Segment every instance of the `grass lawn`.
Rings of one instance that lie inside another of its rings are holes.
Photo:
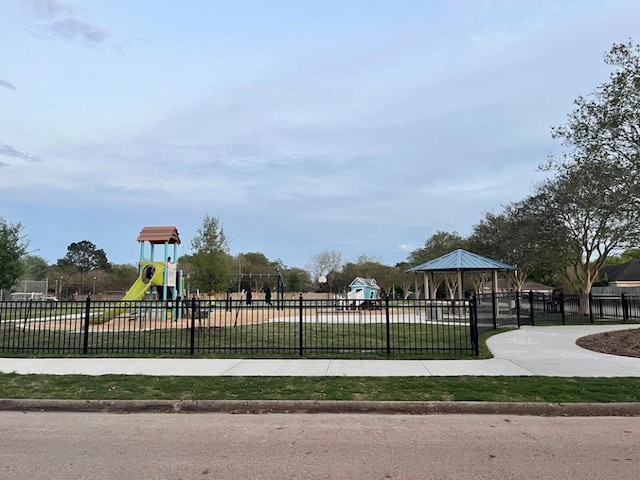
[[[295,377],[205,377],[118,375],[88,376],[80,375],[34,375],[0,374],[0,398],[33,399],[179,400],[346,400],[377,401],[485,401],[577,403],[640,402],[640,378],[572,378],[550,377]],[[480,358],[492,358],[486,344],[486,339],[505,330],[487,331],[480,335]]]
[[[437,325],[394,323],[387,328],[384,323],[344,324],[307,323],[302,326],[295,322],[266,322],[268,323],[195,329],[192,340],[190,329],[168,324],[168,328],[145,330],[140,329],[127,331],[92,330],[87,337],[87,354],[83,354],[84,330],[60,330],[46,329],[35,323],[32,329],[23,330],[6,327],[0,334],[0,354],[4,356],[27,357],[105,356],[136,357],[190,357],[190,346],[193,339],[194,356],[201,358],[320,358],[345,358],[446,359],[475,358],[471,344],[469,327],[446,324]]]
[[[579,403],[584,402],[640,402],[640,378],[570,378],[548,377],[296,377],[170,377],[113,375],[95,376],[71,375],[67,376],[0,374],[0,398],[59,399],[188,400],[321,400],[400,401],[482,401]]]

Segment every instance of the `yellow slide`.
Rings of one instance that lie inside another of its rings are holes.
[[[163,284],[163,274],[164,262],[144,262],[137,279],[127,292],[123,298],[123,300],[129,300],[134,301],[143,299],[145,295],[152,286],[158,286]]]
[[[138,277],[122,299],[124,301],[138,301],[143,299],[151,287],[163,285],[164,275],[164,262],[142,262],[140,272]],[[102,319],[109,319],[117,316],[129,310],[131,305],[122,302],[115,307],[110,309],[102,315]]]

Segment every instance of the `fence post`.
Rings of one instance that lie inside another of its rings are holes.
[[[303,335],[303,298],[302,294],[300,294],[299,299],[299,356],[303,356],[304,352],[304,348],[303,343],[304,340]]]
[[[604,311],[603,304],[603,300],[604,299],[600,298],[598,300],[598,306],[599,318],[604,318]]]
[[[517,327],[520,328],[521,324],[521,314],[520,307],[521,309],[520,297],[521,293],[518,289],[516,292],[516,311],[517,323]]]
[[[477,305],[477,298],[475,294],[471,298],[470,313],[470,333],[472,342],[472,346],[473,350],[475,356],[479,356],[479,335],[478,328]]]
[[[499,308],[499,306],[497,302],[497,296],[495,290],[492,290],[491,294],[492,300],[492,315],[493,329],[496,330],[497,328],[497,319]]]
[[[628,301],[624,292],[622,292],[621,295],[622,310],[623,320],[626,323],[629,319],[629,314]]]
[[[196,299],[194,295],[191,301],[191,314],[190,337],[190,355],[194,355],[195,351],[195,327],[196,305]]]
[[[386,347],[387,355],[389,356],[391,355],[390,334],[390,320],[389,301],[389,297],[387,294],[385,297],[385,303],[386,325]]]
[[[589,315],[590,323],[593,324],[594,322],[593,310],[592,306],[593,302],[593,299],[591,291],[588,294],[588,299]]]
[[[83,355],[88,353],[89,329],[90,313],[91,303],[91,299],[89,294],[86,299],[85,307],[84,324],[83,350]]]
[[[534,295],[532,290],[530,290],[529,293],[530,314],[530,320],[531,326],[535,326],[534,313],[534,304],[533,306],[534,299]]]
[[[564,325],[566,324],[565,303],[565,296],[563,291],[561,291],[559,295],[560,301],[560,308],[562,323]]]

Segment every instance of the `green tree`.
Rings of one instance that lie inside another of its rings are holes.
[[[456,232],[450,232],[438,231],[425,242],[423,247],[415,250],[409,254],[408,261],[411,265],[415,266],[435,259],[458,249],[464,249],[468,248],[468,241]],[[432,277],[430,284],[430,297],[435,298],[438,290],[443,283],[445,283],[449,293],[457,287],[458,279],[457,275],[445,274],[439,274]],[[414,294],[419,297],[419,291]]]
[[[280,261],[272,262],[263,254],[258,252],[249,252],[245,253],[241,253],[232,258],[230,271],[235,280],[232,282],[232,287],[236,289],[245,289],[250,288],[255,291],[259,290],[267,286],[273,289],[276,282],[275,278],[271,278],[263,276],[268,274],[273,275],[277,274],[281,265]]]
[[[553,137],[561,140],[568,150],[561,158],[552,158],[549,167],[559,170],[570,169],[575,165],[601,163],[618,166],[631,171],[637,177],[640,169],[640,45],[629,41],[625,43],[615,44],[605,56],[605,63],[614,67],[608,81],[601,84],[587,97],[580,96],[574,101],[575,109],[569,114],[566,124],[552,128]]]
[[[188,277],[191,289],[198,289],[207,293],[226,290],[228,283],[229,271],[231,258],[228,253],[229,241],[225,235],[221,221],[216,217],[206,216],[191,242],[193,253],[182,257],[180,263]]]
[[[180,258],[180,266],[184,271],[187,276],[188,281],[191,291],[197,289],[204,293],[211,293],[224,291],[228,288],[229,267],[231,259],[226,253],[219,251],[214,253],[198,252],[189,255],[185,255]]]
[[[58,260],[57,265],[61,267],[71,267],[82,273],[86,273],[92,270],[100,269],[105,270],[109,270],[109,265],[106,254],[103,249],[98,249],[95,244],[84,239],[83,241],[71,243],[67,248],[67,254],[62,258]]]
[[[636,245],[640,239],[640,198],[638,186],[640,179],[631,179],[626,171],[617,166],[594,163],[581,163],[570,169],[565,169],[540,187],[537,197],[541,210],[557,227],[559,231],[565,232],[568,237],[563,252],[563,262],[559,262],[561,275],[572,289],[587,296],[608,256],[615,250]]]
[[[288,292],[302,292],[306,290],[311,283],[308,272],[302,268],[295,268],[284,269],[283,273],[285,290]]]
[[[535,273],[536,278],[550,280],[555,272],[558,261],[557,252],[562,251],[559,245],[553,244],[552,239],[556,240],[561,236],[557,225],[551,223],[545,212],[540,213],[533,205],[535,198],[528,197],[523,201],[507,205],[500,214],[487,213],[484,218],[473,227],[473,231],[469,239],[469,247],[473,252],[517,267],[518,271],[510,274],[511,280],[519,290],[527,278]],[[481,287],[484,277],[475,278],[477,288]]]
[[[28,240],[23,233],[23,226],[19,223],[9,223],[0,215],[0,289],[10,289],[20,277],[24,269],[24,265],[21,259],[26,252],[28,247]]]
[[[407,262],[398,262],[394,267],[395,272],[394,274],[395,282],[394,280],[395,287],[402,295],[406,299],[412,294],[415,287],[416,276],[406,272],[406,271],[413,266]]]
[[[619,265],[624,264],[636,259],[640,259],[640,248],[628,248],[618,255],[611,255],[607,258],[606,265]]]
[[[22,257],[23,269],[22,277],[25,279],[34,280],[44,280],[47,278],[49,267],[48,262],[43,257],[36,255],[25,255]]]
[[[138,267],[131,264],[113,264],[111,267],[109,272],[98,276],[97,280],[100,291],[107,290],[126,290],[134,283],[138,276]]]
[[[544,213],[569,234],[572,248],[568,249],[563,274],[568,284],[585,296],[589,293],[600,269],[615,250],[637,246],[640,242],[640,46],[629,43],[615,44],[605,57],[605,63],[614,67],[608,81],[598,86],[588,98],[578,97],[566,123],[552,130],[553,137],[561,139],[567,150],[561,157],[551,158],[546,168],[555,172],[554,176],[538,188],[537,197]]]
[[[468,244],[467,240],[459,235],[458,232],[450,232],[438,231],[428,239],[422,247],[411,252],[408,257],[408,263],[415,266],[428,261],[433,260],[441,256],[461,248],[467,248]]]
[[[201,253],[215,253],[219,252],[228,253],[229,249],[229,240],[225,234],[222,224],[219,218],[205,215],[201,225],[197,231],[195,236],[191,242],[191,247],[194,252]]]

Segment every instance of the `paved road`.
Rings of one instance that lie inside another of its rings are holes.
[[[154,479],[265,479],[411,479],[426,478],[449,479],[596,479],[637,480],[640,467],[640,418],[533,417],[492,415],[432,415],[428,416],[339,414],[300,415],[296,414],[242,415],[216,414],[170,415],[144,414],[126,415],[40,412],[36,413],[0,412],[0,477],[14,480],[65,479]]]

